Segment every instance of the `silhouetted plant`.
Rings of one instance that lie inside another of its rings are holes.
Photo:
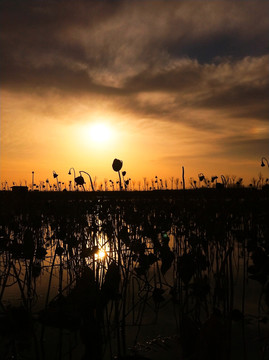
[[[174,177],[172,177],[170,178],[171,186],[171,190],[173,190],[174,184]]]
[[[196,189],[197,188],[197,184],[196,180],[195,180],[191,177],[189,181],[190,181],[190,184],[193,189]]]
[[[239,187],[241,187],[243,184],[243,178],[239,178],[237,182],[236,181],[236,186]]]
[[[123,161],[120,160],[115,158],[113,161],[112,166],[113,170],[116,172],[118,172],[119,180],[119,185],[121,191],[122,189],[122,183],[121,179],[120,170],[122,169]]]
[[[33,191],[34,183],[34,171],[32,171],[32,189]]]
[[[203,173],[199,173],[198,176],[200,182],[204,180],[205,178],[205,177]]]
[[[126,171],[122,171],[122,174],[125,191],[126,190],[128,189],[129,181],[132,179],[129,179],[125,180]]]
[[[121,170],[123,163],[122,161],[118,159],[114,159],[112,165],[112,167],[115,172],[119,172]]]
[[[57,190],[60,190],[60,187],[58,178],[58,174],[53,170],[53,178],[56,179],[57,183]]]
[[[110,187],[111,185],[113,192],[114,190],[114,183],[110,178],[109,183],[110,181]]]
[[[103,190],[108,191],[108,179],[105,178],[104,181],[105,189]]]
[[[76,179],[77,179],[75,170],[72,166],[69,170],[68,175],[71,175],[71,170],[73,170],[74,174],[74,186],[75,188],[80,184],[78,184]]]
[[[155,186],[158,191],[159,189],[159,181],[158,176],[155,176],[155,183],[156,185]]]
[[[267,165],[267,167],[269,167],[269,163],[267,159],[268,158],[262,157],[261,160],[261,167],[265,167],[265,162]]]
[[[46,190],[48,191],[50,187],[49,179],[46,179]]]
[[[215,186],[218,178],[218,176],[212,176],[211,179],[211,183],[214,183],[215,181]]]
[[[89,173],[88,173],[84,171],[79,171],[80,175],[82,174],[80,173],[84,173],[89,176],[91,187],[93,192],[94,191],[95,191],[94,185],[92,181],[92,179]],[[82,175],[81,177],[83,178]]]

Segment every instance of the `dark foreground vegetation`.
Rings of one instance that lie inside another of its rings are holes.
[[[128,359],[132,358],[217,359],[269,359],[269,328],[268,324],[269,298],[269,233],[268,229],[269,209],[269,194],[267,190],[239,188],[235,189],[201,189],[181,191],[121,192],[0,192],[0,359]]]

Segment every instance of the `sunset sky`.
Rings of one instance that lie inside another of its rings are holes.
[[[269,157],[269,1],[137,1],[7,1],[0,3],[1,28],[0,32],[1,150],[1,181],[31,182],[31,173],[35,172],[36,182],[52,178],[53,169],[57,172],[61,181],[71,180],[68,171],[70,167],[88,172],[99,180],[117,178],[111,166],[114,157],[123,160],[123,168],[131,179],[141,180],[145,177],[150,180],[156,175],[163,178],[181,177],[181,166],[185,167],[186,184],[191,176],[195,178],[202,172],[207,177],[224,174],[243,177],[245,186],[261,172],[265,178],[269,176],[269,169],[260,167],[261,156]]]

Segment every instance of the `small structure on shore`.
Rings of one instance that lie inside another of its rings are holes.
[[[28,187],[26,186],[13,186],[11,187],[13,192],[22,193],[28,192]]]

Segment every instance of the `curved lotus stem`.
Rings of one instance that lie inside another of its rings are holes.
[[[74,186],[77,187],[77,184],[75,180],[76,176],[76,173],[74,168],[72,166],[69,170],[68,174],[71,175],[71,170],[73,170],[74,174]]]
[[[224,175],[221,175],[222,182],[225,187],[227,184],[227,180]]]
[[[76,176],[75,170],[72,166],[69,170],[68,174],[71,175],[71,170],[73,170],[74,174],[74,179]]]
[[[263,157],[261,159],[261,167],[264,167],[265,165],[264,160],[267,164],[267,167],[269,167],[269,164],[267,158]]]
[[[82,177],[81,173],[84,173],[88,175],[90,180],[92,191],[95,191],[91,176],[90,175],[90,174],[84,171],[79,171],[79,172]]]

